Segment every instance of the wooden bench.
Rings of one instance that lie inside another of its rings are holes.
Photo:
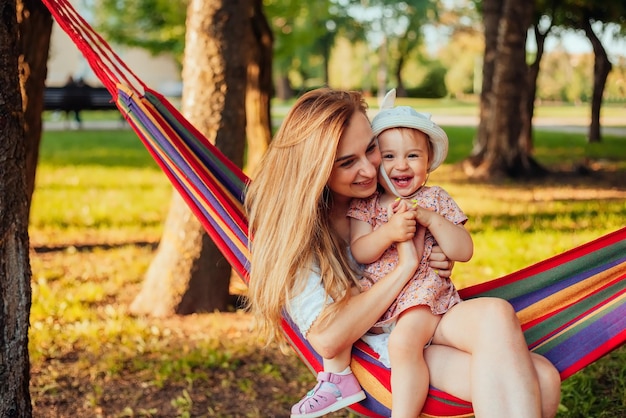
[[[85,85],[81,86],[46,87],[44,93],[44,110],[71,112],[79,112],[85,110],[118,110],[118,109],[109,92],[105,87],[93,87]]]

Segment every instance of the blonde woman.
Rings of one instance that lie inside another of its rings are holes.
[[[318,385],[292,409],[292,417],[316,417],[341,408],[343,400],[357,394],[359,390],[349,370],[344,368],[353,343],[366,334],[394,301],[405,285],[414,275],[421,255],[410,240],[397,244],[399,260],[395,269],[379,280],[366,292],[358,293],[356,269],[349,253],[350,222],[346,215],[351,199],[368,197],[376,191],[378,169],[381,159],[366,113],[366,106],[360,94],[323,88],[306,93],[294,105],[286,117],[255,174],[247,192],[245,204],[252,235],[249,298],[250,308],[268,342],[282,339],[280,322],[283,310],[287,311],[309,343],[324,359],[324,371],[318,375]],[[431,345],[424,353],[432,385],[453,395],[471,402],[477,417],[553,417],[556,413],[560,395],[560,378],[553,366],[545,358],[529,353],[513,308],[506,301],[493,298],[478,298],[456,305],[443,314],[436,328]],[[448,277],[450,264],[441,252],[432,251],[430,265]],[[423,228],[418,228],[414,211],[405,211],[401,214],[411,223],[416,234],[424,234]]]

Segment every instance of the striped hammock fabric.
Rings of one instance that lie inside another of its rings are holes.
[[[163,96],[152,90],[136,77],[107,44],[73,8],[67,0],[43,0],[59,24],[86,57],[94,72],[111,93],[119,109],[152,156],[198,218],[239,276],[246,282],[249,255],[247,244],[248,227],[242,208],[245,186],[249,179],[175,109]],[[557,366],[563,380],[624,343],[626,334],[626,227],[591,242],[501,278],[463,289],[460,293],[464,299],[485,296],[495,296],[509,300],[517,311],[530,349],[545,356]],[[390,371],[377,360],[377,355],[360,340],[354,347],[352,367],[368,396],[364,401],[351,407],[354,412],[369,417],[389,417],[391,401]],[[432,387],[422,414],[427,417],[472,417],[472,405]],[[283,319],[284,332],[292,346],[314,373],[322,369],[321,359],[302,336],[287,316]]]

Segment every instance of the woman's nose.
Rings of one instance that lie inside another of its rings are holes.
[[[363,176],[370,177],[376,176],[377,168],[368,159],[365,159],[361,167],[361,172]]]

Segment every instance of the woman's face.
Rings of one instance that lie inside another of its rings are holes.
[[[354,198],[367,198],[376,191],[377,183],[377,171],[382,159],[375,141],[368,118],[362,113],[356,112],[349,121],[349,126],[340,140],[338,145],[335,162],[327,185],[333,193],[336,199],[341,198],[349,199]]]

